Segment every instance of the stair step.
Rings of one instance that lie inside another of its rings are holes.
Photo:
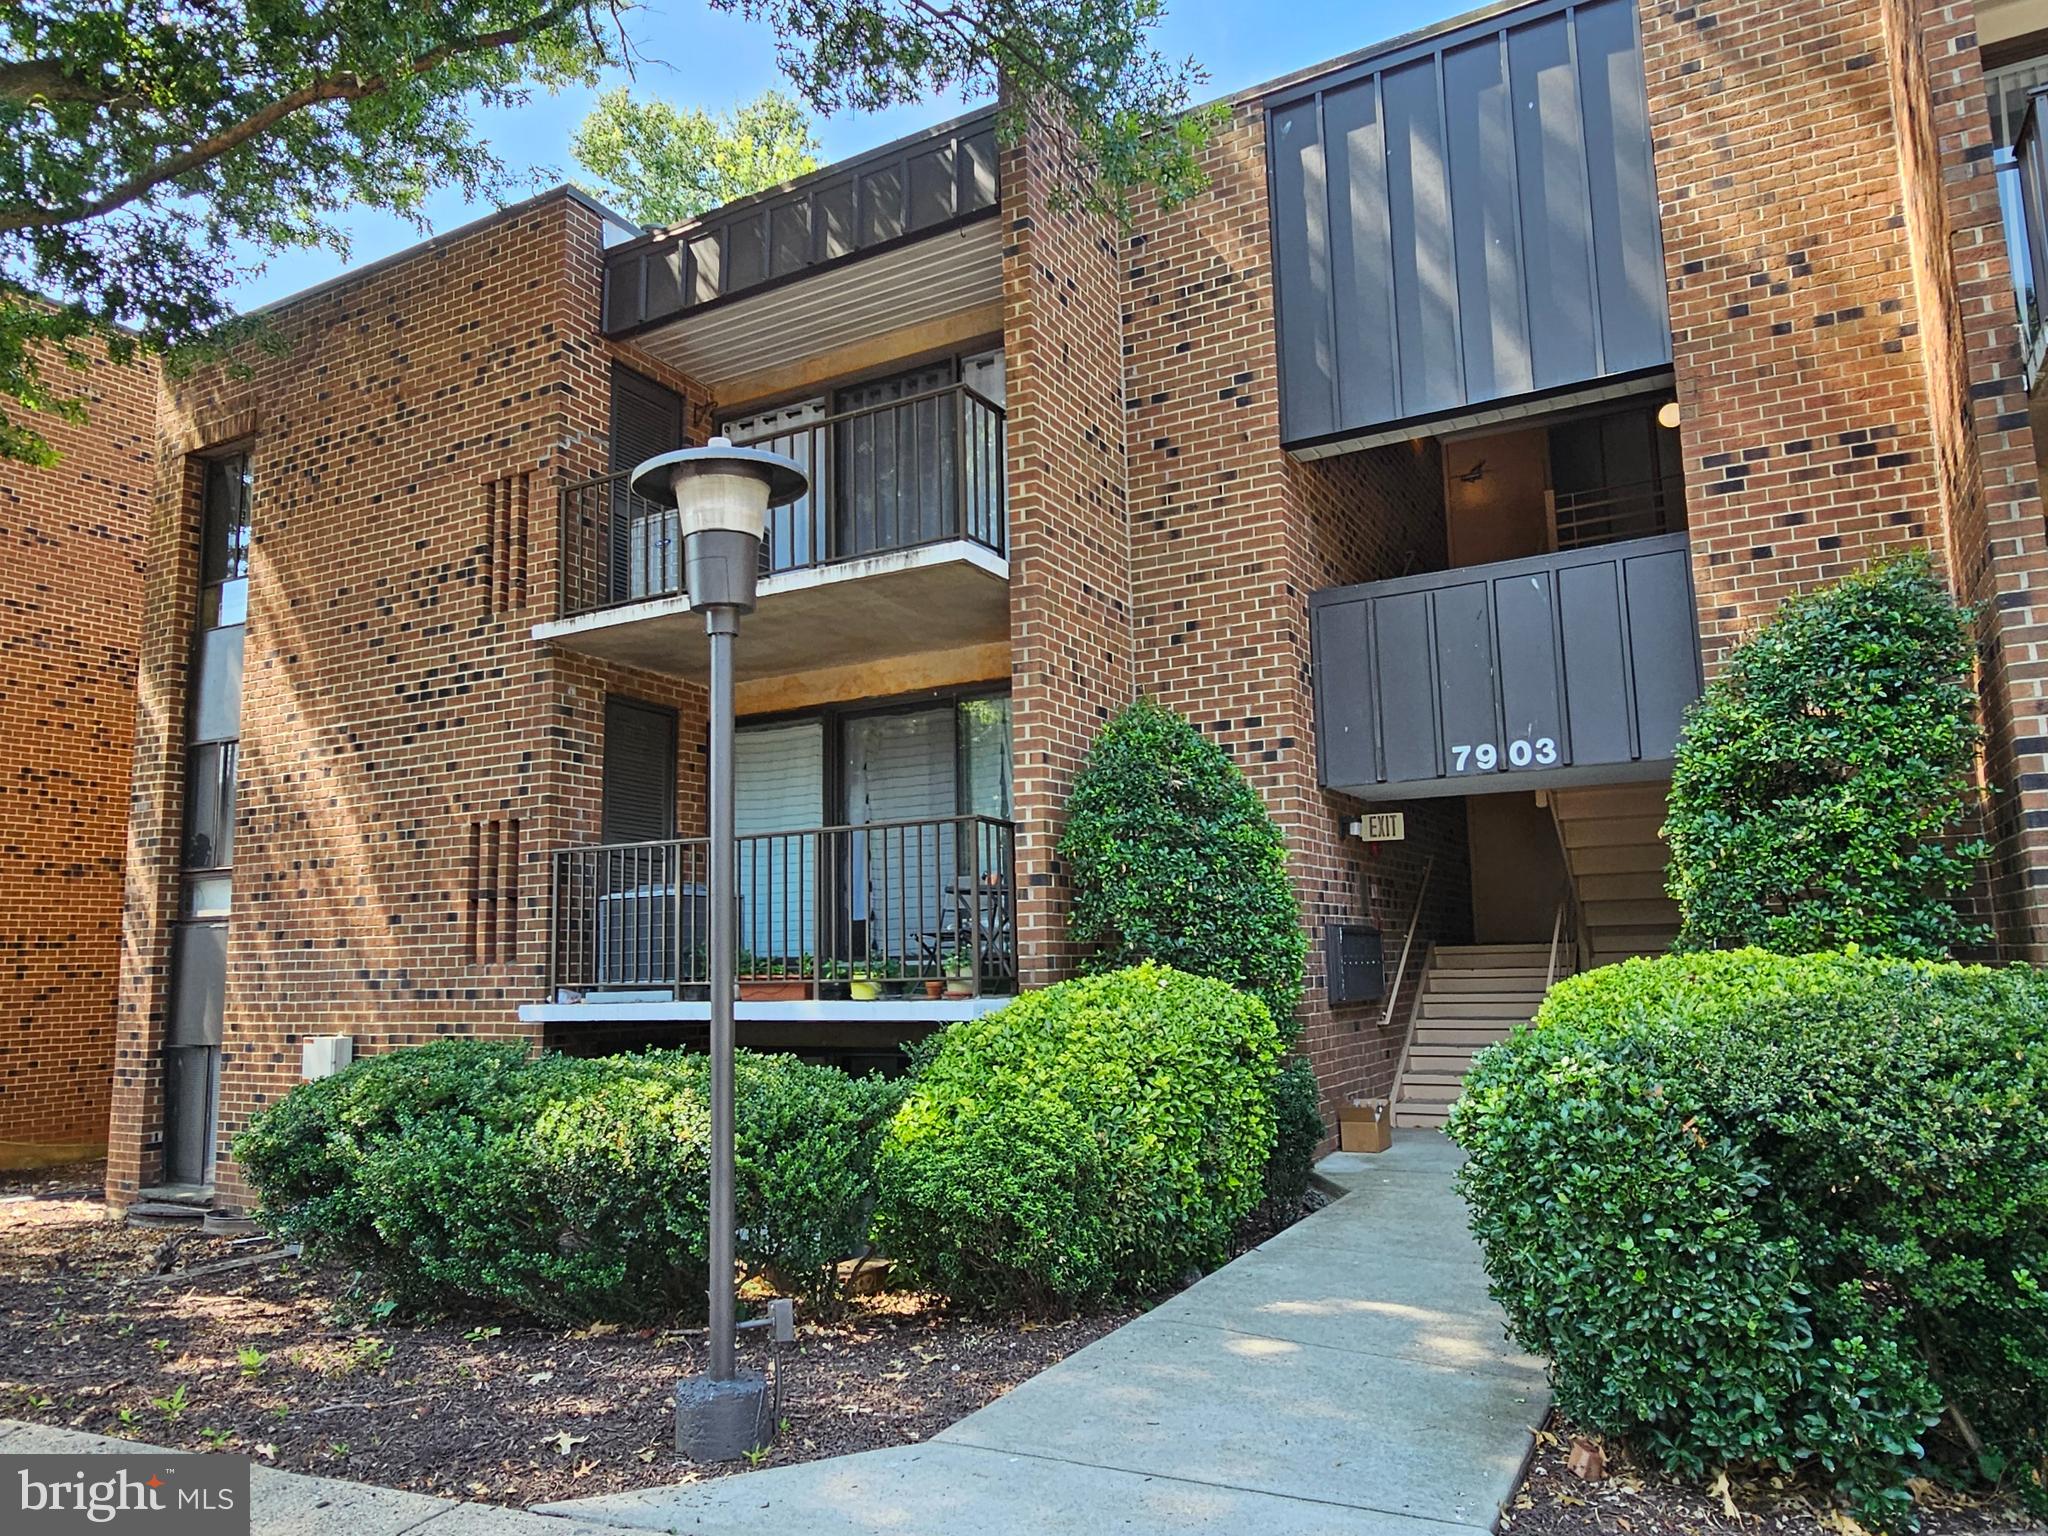
[[[1463,1024],[1452,1026],[1419,1023],[1415,1032],[1415,1049],[1453,1047],[1476,1050],[1506,1039],[1512,1031],[1510,1026],[1467,1025]]]
[[[1668,802],[1669,780],[1660,779],[1629,784],[1597,786],[1551,792],[1554,811],[1560,822],[1600,817],[1663,815]]]
[[[1512,970],[1493,968],[1473,968],[1431,969],[1425,973],[1426,982],[1432,989],[1447,992],[1508,992],[1532,990],[1539,993],[1543,990],[1549,967],[1540,968],[1520,968]]]
[[[1515,956],[1532,957],[1539,961],[1547,957],[1549,944],[1545,942],[1502,944],[1480,944],[1436,947],[1433,954],[1438,962],[1459,962],[1480,957],[1489,957],[1488,963],[1501,963],[1501,957]]]
[[[1567,851],[1593,847],[1644,846],[1664,847],[1660,836],[1661,816],[1627,816],[1560,822]]]
[[[1666,897],[1644,900],[1600,900],[1583,902],[1582,907],[1587,925],[1592,930],[1596,948],[1602,933],[1619,928],[1648,929],[1668,928],[1675,931],[1681,920],[1676,905]]]
[[[1447,1104],[1454,1102],[1463,1092],[1463,1075],[1452,1077],[1446,1075],[1439,1081],[1433,1075],[1403,1077],[1398,1103],[1425,1102]]]
[[[1461,1007],[1471,1005],[1494,1007],[1510,1012],[1519,1007],[1533,1008],[1539,1005],[1547,990],[1539,985],[1532,988],[1441,991],[1434,988],[1425,988],[1423,1002],[1425,1007]]]
[[[129,1206],[124,1213],[127,1223],[132,1226],[157,1228],[172,1227],[200,1230],[207,1214],[203,1209],[185,1204],[163,1201],[140,1201]]]
[[[1574,878],[1581,903],[1618,900],[1642,900],[1669,901],[1665,886],[1665,869],[1660,865],[1657,869],[1611,873],[1581,872]]]
[[[1668,865],[1669,851],[1661,841],[1647,843],[1581,847],[1571,851],[1571,867],[1575,879],[1582,880],[1590,876],[1654,873],[1661,879]]]
[[[1448,1106],[1412,1105],[1395,1105],[1393,1112],[1394,1127],[1398,1129],[1441,1129],[1447,1124]]]

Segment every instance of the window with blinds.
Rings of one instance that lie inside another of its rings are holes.
[[[675,835],[677,720],[674,711],[619,697],[606,698],[603,779],[602,838],[608,844],[668,839]]]
[[[637,598],[664,595],[680,590],[680,538],[674,511],[638,500],[621,484],[615,488],[611,529],[611,593]],[[629,471],[645,460],[685,445],[685,406],[681,395],[629,369],[614,366],[611,385],[610,468],[615,472]]]

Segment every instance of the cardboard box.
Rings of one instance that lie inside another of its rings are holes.
[[[1373,1099],[1338,1107],[1339,1149],[1346,1152],[1375,1153],[1386,1151],[1391,1144],[1391,1117],[1389,1101],[1383,1099]]]

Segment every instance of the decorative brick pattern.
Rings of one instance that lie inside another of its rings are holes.
[[[106,1141],[126,816],[142,586],[143,532],[152,495],[157,384],[153,368],[113,364],[100,354],[82,374],[45,358],[52,384],[82,396],[89,416],[84,424],[37,416],[33,422],[62,457],[53,469],[0,464],[0,1167],[18,1144],[92,1146]]]

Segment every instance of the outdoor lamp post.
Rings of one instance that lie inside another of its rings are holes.
[[[704,614],[709,646],[709,944],[711,1104],[708,1373],[682,1381],[676,1389],[677,1451],[699,1461],[735,1459],[760,1444],[766,1383],[758,1373],[740,1374],[735,1366],[734,1065],[735,1042],[736,868],[734,833],[734,643],[740,616],[754,609],[759,555],[768,509],[797,500],[810,488],[805,470],[789,459],[713,437],[705,447],[668,452],[639,464],[631,475],[632,490],[646,500],[676,506],[683,544],[684,583],[691,609]]]

